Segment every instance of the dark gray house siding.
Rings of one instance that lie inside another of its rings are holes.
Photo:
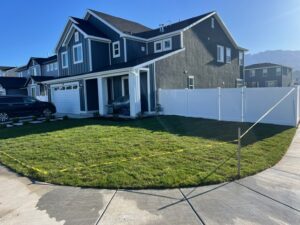
[[[127,61],[129,61],[142,57],[146,56],[147,52],[147,44],[144,42],[137,41],[128,39],[126,39],[127,49]],[[144,51],[142,51],[142,48],[144,48]]]
[[[92,67],[93,71],[99,70],[102,67],[108,66],[110,62],[109,59],[109,44],[95,41],[91,41],[92,57]]]
[[[53,71],[47,71],[47,65],[54,64],[52,63],[57,63],[57,61],[56,61],[54,62],[53,62],[42,65],[41,70],[42,68],[42,76],[50,76],[57,77],[58,75],[58,68],[56,71],[54,67]]]
[[[79,41],[75,43],[74,34],[72,37],[68,45],[59,49],[58,56],[60,75],[61,76],[68,76],[86,73],[90,72],[89,59],[89,53],[88,40],[84,38],[84,37],[79,31]],[[82,44],[83,63],[74,64],[73,61],[73,46],[78,44]],[[61,53],[65,52],[66,50],[68,54],[68,68],[62,69]]]
[[[236,49],[227,37],[219,24],[215,21],[215,28],[211,29],[211,20],[209,19],[184,32],[183,36],[185,51],[157,62],[155,65],[157,84],[157,88],[180,89],[187,88],[187,82],[188,76],[194,76],[194,82],[195,88],[209,88],[222,87],[231,88],[236,86],[236,80],[240,77],[239,54],[239,49]],[[231,48],[231,63],[217,63],[217,45],[220,45]]]

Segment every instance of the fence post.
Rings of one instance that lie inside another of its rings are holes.
[[[218,120],[221,121],[221,87],[218,87]]]
[[[242,98],[241,105],[241,115],[242,113],[241,118],[241,122],[244,122],[244,87],[242,87],[241,90],[241,100]]]
[[[239,126],[238,131],[238,139],[237,154],[237,176],[239,180],[241,174],[241,172],[240,174],[241,166],[240,162],[241,156],[241,129]]]

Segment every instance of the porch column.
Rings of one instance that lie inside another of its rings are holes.
[[[107,109],[106,104],[107,106],[107,79],[105,78],[100,78],[102,77],[98,78],[97,77],[98,85],[98,90],[99,108],[99,114],[102,116],[107,115]]]
[[[141,111],[141,106],[140,87],[140,80],[139,71],[137,70],[131,70],[129,73],[129,87],[130,105],[130,116],[133,118],[137,117],[137,116]]]

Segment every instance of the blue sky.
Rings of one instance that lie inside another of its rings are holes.
[[[14,65],[18,66],[26,64],[30,56],[43,57],[53,54],[54,48],[61,34],[69,16],[83,17],[87,8],[91,8],[97,10],[136,21],[150,27],[155,28],[162,23],[172,23],[210,11],[216,10],[222,18],[238,43],[242,46],[250,50],[250,53],[254,53],[267,50],[300,50],[300,0],[25,0],[2,0],[0,10],[0,65]]]

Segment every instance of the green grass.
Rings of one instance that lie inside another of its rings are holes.
[[[90,187],[113,188],[152,188],[183,187],[210,184],[233,180],[236,176],[236,147],[237,128],[240,126],[244,132],[251,125],[236,123],[168,116],[170,117],[158,117],[132,121],[80,120],[69,120],[52,123],[32,125],[0,130],[0,152],[0,162],[19,173],[39,180],[57,184]],[[242,143],[242,176],[249,176],[272,166],[280,160],[285,153],[295,133],[295,128],[271,125],[259,125],[245,137]],[[28,167],[37,168],[40,172]]]

